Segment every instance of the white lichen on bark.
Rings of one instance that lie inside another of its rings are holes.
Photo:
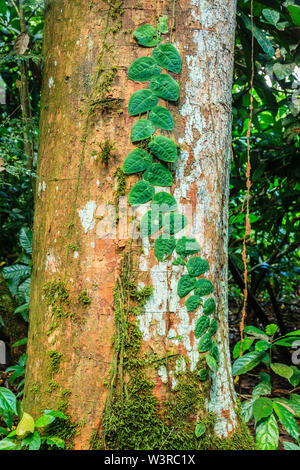
[[[235,17],[236,5],[234,0],[215,0],[211,2],[203,0],[190,0],[190,11],[192,26],[192,37],[187,48],[178,41],[175,33],[175,44],[180,51],[187,71],[187,80],[181,90],[181,102],[180,113],[184,122],[184,133],[177,137],[183,149],[177,164],[174,195],[178,203],[179,211],[183,212],[191,192],[196,189],[196,209],[189,220],[193,235],[201,246],[200,256],[210,261],[210,269],[208,276],[214,283],[219,329],[216,339],[219,347],[221,359],[217,374],[213,378],[208,409],[217,415],[215,430],[218,436],[226,437],[235,429],[237,422],[228,343],[227,308],[227,232],[231,123],[231,98]],[[145,342],[158,335],[166,335],[173,344],[184,344],[192,371],[199,358],[196,339],[192,345],[190,338],[201,309],[191,318],[185,307],[180,306],[177,288],[179,277],[186,272],[186,268],[172,266],[171,260],[153,266],[150,272],[154,290],[153,295],[146,304],[145,312],[138,320]],[[166,311],[176,312],[178,323],[172,326],[172,330],[166,331],[167,319]],[[147,266],[150,258],[148,242],[144,241],[144,253],[141,257],[140,265]],[[182,236],[182,232],[176,235],[176,239]]]

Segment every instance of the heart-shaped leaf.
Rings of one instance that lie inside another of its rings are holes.
[[[173,45],[169,43],[164,43],[153,49],[152,54],[153,57],[160,66],[166,69],[175,73],[180,73],[182,66],[181,58],[179,53],[177,49]]]
[[[131,141],[134,142],[144,140],[152,136],[155,131],[155,127],[153,125],[149,120],[145,119],[138,119],[140,120],[136,121],[132,127],[131,132]]]
[[[177,290],[179,297],[182,298],[185,296],[194,289],[195,281],[196,280],[188,275],[183,275],[180,279],[178,283]]]
[[[168,238],[164,238],[165,236],[160,235],[155,241],[154,249],[155,253],[156,256],[159,261],[163,261],[169,257],[171,255],[175,248],[176,244],[176,240],[172,237]]]
[[[216,373],[218,369],[218,366],[215,359],[211,354],[207,354],[206,357],[206,362],[208,366],[211,370],[212,372]]]
[[[211,337],[208,332],[200,338],[198,345],[198,351],[201,352],[205,352],[209,350],[212,344]]]
[[[213,298],[210,298],[206,300],[203,306],[203,312],[205,315],[209,315],[213,313],[214,312],[216,308],[216,304]]]
[[[152,47],[157,45],[161,40],[160,38],[156,37],[156,31],[153,27],[153,26],[149,24],[146,24],[139,27],[134,31],[133,35],[137,41],[139,45],[146,47]]]
[[[151,207],[156,206],[157,206],[157,210],[163,213],[168,212],[175,211],[177,208],[177,203],[174,197],[170,194],[166,192],[161,191],[161,192],[156,193],[152,199]]]
[[[130,152],[126,158],[123,164],[123,170],[125,174],[130,174],[137,173],[143,171],[149,167],[152,163],[152,157],[146,150],[138,148]]]
[[[146,89],[142,89],[137,91],[133,93],[129,101],[128,110],[130,115],[133,116],[144,113],[152,109],[158,102],[157,96],[152,93],[151,90]]]
[[[201,296],[205,296],[213,292],[213,286],[210,280],[203,278],[198,280],[197,281],[195,287],[195,293],[196,293]]]
[[[188,312],[190,313],[197,309],[201,303],[201,297],[200,297],[196,295],[191,295],[186,301],[186,307]]]
[[[173,130],[174,126],[174,123],[173,118],[169,110],[162,106],[156,106],[150,111],[149,115],[149,119],[152,123],[155,126],[165,130]]]
[[[198,276],[208,271],[209,267],[209,263],[205,260],[199,257],[193,257],[188,261],[187,266],[188,271],[191,276]]]
[[[157,64],[155,60],[151,57],[141,57],[134,61],[130,66],[128,70],[128,78],[134,81],[144,82],[150,80],[154,77],[160,74],[161,68]]]
[[[173,182],[173,178],[171,172],[166,167],[159,163],[153,163],[145,172],[143,175],[144,180],[156,186],[161,186],[163,187],[172,186]]]
[[[202,315],[197,321],[195,328],[195,336],[196,338],[200,338],[207,330],[209,326],[210,322],[210,321],[208,317],[204,315]]]
[[[128,198],[130,205],[134,206],[146,203],[147,202],[151,199],[155,191],[153,186],[148,183],[145,181],[138,181],[132,188],[129,193],[129,197]]]
[[[200,247],[197,241],[193,238],[189,238],[185,236],[184,236],[179,239],[177,243],[176,250],[177,254],[184,256],[185,256],[197,253],[200,249]]]
[[[161,135],[155,137],[149,142],[149,146],[150,150],[155,156],[161,160],[168,162],[173,162],[177,160],[178,156],[177,146],[173,140]]]
[[[161,74],[158,76],[153,78],[149,83],[149,88],[152,92],[154,94],[163,99],[170,101],[178,101],[180,93],[180,88],[178,82],[173,79],[169,74]]]

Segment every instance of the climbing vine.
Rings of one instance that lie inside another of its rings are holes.
[[[213,286],[210,280],[200,277],[209,270],[209,263],[198,256],[191,256],[199,253],[200,247],[195,239],[184,236],[176,240],[174,235],[187,226],[188,220],[184,215],[177,213],[177,203],[174,197],[168,192],[163,191],[155,192],[155,186],[164,187],[171,187],[173,183],[172,166],[179,158],[178,147],[174,140],[164,135],[154,135],[158,128],[170,132],[174,127],[173,117],[168,109],[157,104],[160,98],[170,102],[175,102],[179,99],[180,91],[179,83],[168,73],[164,73],[161,69],[177,74],[181,73],[182,63],[180,55],[172,43],[163,42],[162,35],[168,32],[166,16],[160,18],[156,28],[149,24],[142,25],[134,31],[133,36],[141,47],[153,48],[151,57],[140,57],[131,64],[128,70],[128,79],[138,82],[148,82],[148,87],[134,92],[129,100],[128,109],[130,116],[139,116],[131,130],[131,141],[138,147],[130,152],[123,164],[124,174],[142,174],[142,178],[131,189],[129,195],[129,205],[136,207],[151,201],[149,210],[143,216],[140,223],[141,237],[148,237],[160,231],[162,232],[155,241],[154,246],[155,257],[162,263],[173,254],[174,250],[178,254],[172,264],[185,266],[187,273],[182,275],[178,283],[177,290],[179,297],[183,298],[190,294],[185,303],[187,311],[191,314],[201,306],[204,312],[197,321],[195,329],[195,337],[198,341],[198,350],[205,355],[206,364],[213,373],[217,372],[220,359],[218,347],[213,338],[218,329],[218,321],[211,317],[217,309],[213,297],[208,297],[213,291]],[[203,368],[198,372],[199,380],[207,380],[207,370]]]

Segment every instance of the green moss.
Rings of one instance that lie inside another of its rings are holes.
[[[124,196],[126,191],[126,181],[125,174],[122,169],[121,167],[118,167],[115,172],[114,176],[117,178],[117,182],[116,195],[117,197]]]
[[[67,389],[62,391],[61,391],[60,395],[61,399],[60,400],[57,404],[57,409],[65,413],[67,411],[69,404],[69,400],[71,395],[71,391]]]
[[[87,290],[85,289],[83,290],[82,290],[78,296],[78,301],[85,306],[89,305],[91,304],[91,300],[88,296],[87,294]]]
[[[40,386],[36,383],[34,384],[29,388],[29,392],[35,395],[36,394],[39,392]]]
[[[51,379],[48,382],[48,387],[46,391],[47,393],[51,393],[59,387],[59,385],[55,380]]]
[[[116,158],[114,152],[115,148],[115,143],[111,143],[107,138],[104,143],[99,143],[99,148],[100,150],[97,157],[97,160],[101,160],[104,164],[106,167],[108,164],[110,159]]]
[[[79,250],[79,246],[75,244],[71,243],[69,245],[69,249],[74,252],[74,251],[78,251]]]
[[[60,363],[62,358],[62,354],[55,350],[50,350],[47,352],[48,354],[49,368],[52,374],[56,374],[58,372]]]
[[[59,319],[61,318],[72,317],[73,315],[68,309],[70,302],[69,298],[69,294],[66,287],[66,283],[60,279],[56,280],[49,281],[45,283],[42,289],[45,299],[46,304],[51,307],[52,315]],[[52,324],[53,329],[54,324]]]

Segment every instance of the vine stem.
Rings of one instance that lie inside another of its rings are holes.
[[[249,117],[247,133],[247,156],[246,179],[246,207],[245,228],[245,232],[243,240],[243,249],[242,256],[244,267],[244,295],[240,328],[241,347],[240,348],[240,358],[243,352],[244,331],[244,327],[246,315],[246,311],[248,292],[248,279],[246,246],[247,236],[250,236],[251,230],[251,226],[249,216],[249,206],[251,182],[250,177],[251,170],[250,151],[250,144],[251,130],[253,110],[253,92],[254,70],[254,35],[253,12],[253,0],[251,0],[251,67],[250,90],[250,96]]]

